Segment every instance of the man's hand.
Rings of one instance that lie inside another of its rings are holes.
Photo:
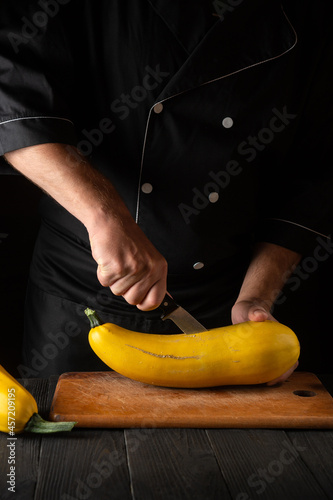
[[[98,230],[94,229],[94,233],[89,235],[93,257],[98,265],[97,276],[102,286],[109,286],[114,295],[123,296],[129,304],[136,305],[138,309],[147,311],[158,307],[162,301],[166,292],[167,264],[165,260],[131,218],[125,217],[120,225],[113,220],[106,223],[98,225]]]
[[[232,310],[232,323],[235,324],[248,321],[264,321],[266,320],[277,321],[271,314],[268,306],[265,302],[258,300],[244,300],[242,301],[236,302]],[[297,367],[299,363],[298,364],[298,360],[290,369],[283,374],[277,378],[267,383],[269,386],[278,384],[283,382],[289,378],[289,377]]]
[[[232,323],[235,324],[248,321],[263,321],[267,320],[278,321],[271,315],[271,308],[278,294],[283,287],[286,281],[301,258],[299,254],[273,244],[263,243],[258,245],[255,251],[236,302],[232,309]],[[273,385],[285,381],[293,372],[299,366],[297,361],[295,365],[279,377],[267,383],[267,385]]]
[[[260,321],[271,320],[276,321],[270,312],[270,308],[268,304],[261,300],[254,299],[252,300],[245,300],[237,301],[232,309],[232,323],[235,324],[248,321]]]

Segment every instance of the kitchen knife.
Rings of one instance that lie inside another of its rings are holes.
[[[208,330],[189,313],[186,310],[179,306],[169,294],[166,294],[159,308],[163,313],[161,317],[162,320],[170,319],[186,334],[191,334],[198,333]]]

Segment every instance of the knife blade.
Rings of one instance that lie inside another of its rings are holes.
[[[162,320],[170,319],[186,334],[191,334],[198,333],[208,330],[199,322],[188,312],[183,308],[176,303],[172,297],[168,294],[166,294],[159,308],[163,313],[161,317]]]

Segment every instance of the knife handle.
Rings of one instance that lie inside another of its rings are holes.
[[[162,313],[161,319],[165,318],[166,317],[179,307],[178,305],[171,296],[167,293],[166,294],[162,302],[159,307],[163,314]]]

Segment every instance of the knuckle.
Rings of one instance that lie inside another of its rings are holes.
[[[117,296],[121,296],[124,295],[123,290],[120,289],[114,286],[111,286],[110,289],[113,294]]]
[[[106,286],[105,287],[110,285],[110,280],[107,275],[102,273],[100,269],[98,269],[97,272],[97,277],[102,286]]]
[[[148,300],[146,304],[147,311],[148,310],[153,310],[157,308],[160,304],[160,301],[152,300]]]
[[[156,291],[150,291],[143,301],[140,303],[138,307],[143,310],[147,311],[156,309],[161,303],[163,299],[165,292],[163,289],[163,293],[159,293]]]
[[[129,304],[135,306],[140,302],[138,299],[133,296],[127,296],[125,295],[127,294],[123,295],[125,299],[128,303]]]

